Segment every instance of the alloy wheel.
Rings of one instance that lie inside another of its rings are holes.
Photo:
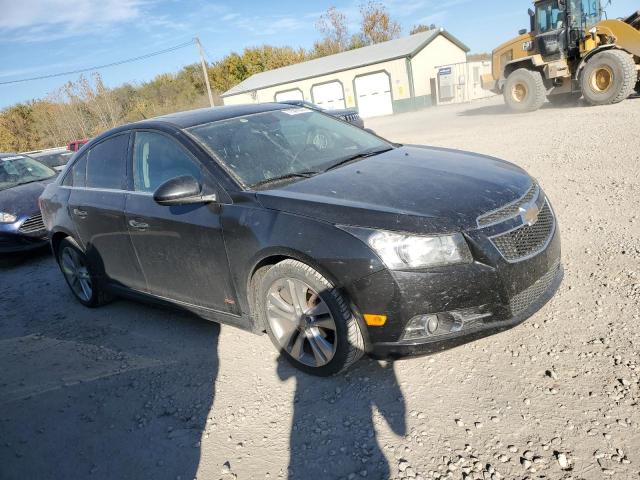
[[[337,330],[335,321],[328,306],[316,291],[303,281],[293,278],[282,278],[275,282],[268,291],[266,300],[267,304],[266,312],[269,325],[280,347],[294,359],[302,364],[313,367],[321,367],[329,363],[334,357],[337,347]]]
[[[79,253],[74,249],[70,247],[65,247],[60,257],[60,265],[63,273],[69,285],[75,294],[82,300],[86,302],[90,301],[93,294],[91,278],[85,261]]]
[[[614,75],[612,70],[607,66],[602,66],[593,72],[590,79],[590,83],[591,87],[594,92],[603,93],[607,92],[611,87],[613,83]]]
[[[511,92],[513,100],[519,103],[521,103],[527,98],[528,92],[527,86],[523,83],[516,83],[513,87]]]

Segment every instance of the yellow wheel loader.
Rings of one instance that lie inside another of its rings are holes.
[[[551,103],[560,104],[583,97],[590,105],[603,105],[617,103],[624,100],[640,87],[640,11],[625,19],[607,20],[600,0],[535,0],[533,9],[529,10],[531,30],[521,30],[518,37],[496,48],[492,55],[492,73],[482,76],[482,87],[504,96],[505,102],[513,111],[522,112],[538,110],[547,98]]]

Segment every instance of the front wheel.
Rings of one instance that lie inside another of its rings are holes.
[[[91,268],[86,256],[77,243],[69,237],[61,241],[57,249],[56,255],[59,266],[68,285],[74,295],[79,302],[88,307],[97,307],[109,302],[111,300],[111,296],[103,290],[101,286],[92,273]]]
[[[515,71],[509,75],[505,83],[504,90],[504,96],[505,102],[510,109],[516,112],[531,112],[540,109],[545,102],[546,94],[546,88],[544,84],[543,78],[540,72],[522,68]]]
[[[637,78],[636,66],[631,56],[622,50],[607,50],[596,54],[588,61],[581,75],[581,87],[585,100],[592,105],[605,105],[618,103],[629,97],[633,91]]]
[[[360,326],[343,295],[321,274],[306,264],[295,260],[285,260],[272,267],[263,277],[259,286],[257,307],[271,340],[285,358],[298,369],[313,375],[326,377],[346,370],[364,354],[364,341]]]

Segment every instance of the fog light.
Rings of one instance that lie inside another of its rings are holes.
[[[439,325],[439,321],[437,316],[433,315],[430,315],[426,325],[426,331],[431,335],[435,334],[437,330]]]
[[[411,319],[406,328],[402,340],[412,340],[426,337],[436,332],[438,328],[439,322],[437,315],[420,315]]]
[[[493,316],[492,312],[488,310],[486,306],[480,306],[461,310],[432,314],[419,315],[411,319],[407,325],[401,341],[406,341],[429,338],[458,333],[476,326],[483,320]]]

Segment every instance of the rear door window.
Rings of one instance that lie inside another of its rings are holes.
[[[91,188],[110,189],[121,190],[126,188],[126,163],[129,138],[129,134],[125,133],[109,138],[95,146],[88,152],[88,156],[86,176],[86,187]]]

